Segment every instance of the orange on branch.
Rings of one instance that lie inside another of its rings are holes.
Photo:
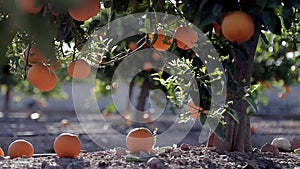
[[[80,154],[81,148],[81,143],[79,139],[76,135],[68,133],[63,133],[56,137],[56,138],[53,145],[54,149],[57,155],[58,156],[62,158],[62,157],[71,158],[75,158]]]
[[[191,27],[189,26],[183,26],[176,29],[174,37],[176,38],[177,47],[178,47],[184,50],[188,50],[194,47],[196,44],[198,40],[198,36],[197,32]]]
[[[222,21],[221,29],[222,29],[223,36],[228,40],[235,43],[241,43],[245,42],[250,39],[253,35],[255,30],[255,25],[253,20],[251,17],[251,16],[244,12],[240,11],[236,11],[226,15]]]
[[[51,75],[49,82],[46,84],[41,85],[37,86],[36,87],[40,90],[46,92],[53,90],[56,86],[57,82],[57,77],[54,71],[50,70],[50,77]]]
[[[67,69],[68,74],[73,78],[79,79],[83,79],[89,77],[89,76],[91,72],[91,67],[85,60],[81,59],[76,59],[78,60],[73,60],[69,65]]]
[[[136,42],[129,42],[128,44],[128,48],[132,51],[136,50],[138,48],[138,44],[137,46]]]
[[[0,146],[0,156],[4,157],[5,155],[3,150]]]
[[[8,154],[10,157],[11,158],[15,158],[19,157],[26,156],[30,158],[32,157],[34,153],[34,149],[33,145],[29,142],[25,140],[19,139],[21,140],[16,140],[9,145],[8,150]]]
[[[131,130],[128,134],[126,138],[126,143],[128,150],[132,153],[137,153],[141,151],[143,151],[147,153],[151,153],[153,147],[155,143],[155,139],[151,131],[148,129],[144,127],[140,127],[142,128],[135,128]]]
[[[40,49],[33,45],[33,46],[30,47],[30,49],[27,48],[24,53],[25,59],[29,58],[28,59],[28,63],[30,64],[39,63],[47,63],[47,59],[46,59],[44,54],[43,53]],[[28,52],[29,49],[29,54]]]
[[[207,114],[208,112],[208,111],[203,109],[203,108],[196,105],[192,99],[191,98],[188,102],[188,111],[190,114],[190,116],[197,119],[200,118],[201,113],[203,113]]]
[[[23,11],[30,14],[36,14],[40,12],[42,10],[43,6],[43,5],[40,0],[16,0],[16,3],[19,8]]]
[[[79,5],[73,8],[70,8],[68,11],[71,17],[76,20],[79,21],[85,21],[97,15],[100,10],[100,0],[81,0]]]
[[[173,42],[173,38],[166,36],[164,30],[161,28],[160,27],[157,31],[157,35],[153,34],[149,35],[149,37],[153,44],[152,43],[152,47],[156,49],[157,50],[161,51],[165,51],[169,49],[171,46]],[[157,37],[156,39],[154,38]]]
[[[50,69],[46,66],[40,63],[35,63],[37,64],[33,64],[29,69],[27,73],[27,79],[30,83],[32,85],[36,87],[48,84],[50,80],[51,76],[51,74]]]

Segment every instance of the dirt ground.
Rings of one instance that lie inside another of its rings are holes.
[[[201,127],[199,123],[195,123],[184,138],[179,142],[172,143],[172,139],[165,140],[170,147],[175,143],[178,147],[183,143],[190,145],[188,150],[182,150],[179,148],[156,148],[155,153],[145,156],[138,155],[133,157],[130,155],[117,156],[115,152],[114,147],[124,147],[124,140],[120,140],[112,134],[107,124],[99,124],[98,120],[100,116],[86,116],[84,120],[85,126],[89,127],[89,135],[86,133],[74,112],[39,112],[39,114],[35,114],[24,112],[9,113],[8,119],[0,118],[0,126],[1,130],[0,137],[0,145],[6,153],[9,144],[16,139],[25,139],[29,141],[34,145],[36,157],[32,158],[0,159],[0,167],[3,168],[103,168],[142,168],[150,167],[147,163],[150,157],[154,157],[158,159],[162,162],[161,168],[264,168],[287,168],[300,169],[300,156],[290,152],[281,152],[279,158],[269,153],[260,153],[258,149],[254,148],[253,152],[248,154],[236,152],[230,153],[220,153],[213,149],[206,149],[198,139],[201,132]],[[265,143],[270,143],[274,137],[285,137],[289,139],[296,136],[300,136],[300,126],[299,119],[295,118],[290,119],[259,117],[251,117],[251,125],[253,129],[252,138],[253,146],[258,148]],[[53,142],[56,136],[63,132],[70,132],[78,135],[82,143],[82,147],[83,151],[77,159],[61,159],[56,157],[53,150]],[[124,119],[112,116],[107,118],[109,126],[115,129],[124,135],[132,128]],[[152,130],[159,128],[158,133],[168,129],[174,122],[174,118],[168,116],[145,125]],[[111,148],[102,147],[98,145],[96,139],[107,140],[113,143]],[[178,128],[178,132],[182,131]]]

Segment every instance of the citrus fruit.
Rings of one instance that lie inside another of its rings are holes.
[[[48,83],[36,86],[39,90],[46,92],[53,90],[56,86],[57,82],[57,77],[54,71],[50,70],[50,79]]]
[[[50,69],[46,66],[40,63],[34,63],[29,69],[27,73],[27,79],[30,83],[32,85],[36,87],[42,86],[48,84],[50,80],[51,76],[51,74]]]
[[[50,61],[50,65],[49,68],[54,71],[57,71],[61,66],[61,61],[59,59],[55,59]]]
[[[137,44],[134,42],[129,42],[128,47],[131,51],[133,51],[138,48]]]
[[[87,78],[90,74],[91,70],[91,67],[85,60],[81,59],[76,59],[78,60],[73,60],[69,65],[67,71],[68,73],[72,78],[81,79]]]
[[[213,27],[216,34],[219,35],[221,34],[221,24],[220,26],[217,22],[213,22]]]
[[[54,142],[54,151],[56,152],[57,156],[61,157],[72,158],[76,158],[79,154],[81,150],[81,143],[79,139],[76,135],[68,133],[63,133],[56,137],[56,138]]]
[[[0,146],[0,156],[4,157],[4,152],[2,148]]]
[[[191,27],[189,26],[181,26],[176,29],[174,36],[176,39],[177,48],[178,47],[184,50],[187,50],[193,48],[196,44],[198,40],[198,36],[197,32]]]
[[[191,98],[188,102],[188,112],[189,112],[191,117],[196,118],[200,118],[200,116],[201,112],[206,113],[209,111],[203,109],[203,108],[196,105],[192,99]]]
[[[161,28],[160,28],[157,30],[157,37],[155,41],[155,37],[156,35],[154,34],[149,35],[149,37],[153,44],[152,43],[152,47],[156,49],[157,50],[161,51],[165,51],[169,49],[173,42],[173,38],[167,37],[165,34],[163,29]]]
[[[126,143],[128,150],[132,153],[137,153],[141,151],[148,153],[151,153],[153,147],[155,143],[155,139],[152,133],[149,129],[142,127],[140,128],[135,128],[131,130],[128,134],[126,138]]]
[[[85,21],[97,15],[100,10],[100,0],[81,0],[79,5],[73,8],[70,8],[68,11],[71,17],[76,20],[79,21]]]
[[[39,63],[47,63],[47,61],[44,54],[35,46],[31,46],[30,49],[27,48],[24,53],[25,59],[28,59],[28,63],[30,64]]]
[[[221,27],[223,35],[226,39],[232,42],[237,43],[242,43],[248,40],[253,36],[255,29],[255,25],[253,20],[251,17],[251,16],[244,12],[240,11],[236,11],[226,15],[222,21]]]
[[[15,158],[19,157],[26,156],[30,158],[32,157],[34,153],[34,149],[33,145],[29,142],[25,140],[21,139],[17,140],[16,140],[11,143],[8,148],[8,154],[10,157],[11,158]]]
[[[39,1],[41,0],[16,0],[16,3],[19,8],[23,11],[27,13],[33,14],[37,14],[38,13],[42,10],[43,6],[43,4]]]
[[[145,62],[143,65],[143,70],[145,70],[147,72],[151,72],[151,71],[153,68],[153,64],[150,62]]]

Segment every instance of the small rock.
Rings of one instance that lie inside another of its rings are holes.
[[[294,152],[299,155],[300,155],[300,148],[296,149],[295,148]]]
[[[186,159],[181,158],[176,160],[179,165],[186,165],[187,161]]]
[[[300,137],[294,137],[291,142],[291,146],[292,150],[294,150],[298,148],[300,148]]]
[[[5,159],[5,157],[1,156],[0,157],[0,161],[6,160]]]
[[[41,167],[42,169],[47,167],[45,166],[49,166],[48,165],[47,161],[43,161],[41,164]]]
[[[104,161],[99,161],[98,166],[99,168],[103,168],[109,166],[107,165],[109,164]]]
[[[236,159],[242,161],[244,160],[243,157],[239,156],[237,156]]]
[[[184,151],[189,151],[190,149],[190,145],[185,143],[183,143],[182,145],[181,143],[180,149]]]
[[[122,147],[117,147],[116,150],[115,154],[118,156],[122,156],[127,155],[126,149]]]
[[[173,148],[169,146],[165,147],[164,148],[165,153],[169,153],[173,151]]]
[[[156,169],[166,169],[167,167],[168,166],[162,163],[161,163],[156,165]]]
[[[283,150],[290,151],[291,147],[291,144],[287,138],[274,138],[272,142],[271,141],[271,145],[275,146],[276,147],[281,150]]]
[[[261,152],[272,152],[275,156],[279,156],[279,152],[278,148],[268,143],[264,144],[261,148]]]
[[[157,166],[163,164],[164,165],[162,161],[156,157],[151,157],[153,158],[150,158],[147,162],[148,167],[152,169],[155,169],[159,167]]]
[[[175,151],[173,152],[171,152],[170,155],[172,157],[176,157],[174,158],[181,157],[182,153],[181,155],[181,152]]]
[[[260,153],[260,150],[257,148],[253,148],[252,152],[255,153]]]

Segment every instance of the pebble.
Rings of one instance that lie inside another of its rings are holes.
[[[275,146],[276,147],[281,150],[283,150],[290,151],[291,147],[291,144],[287,138],[274,138],[272,142],[271,141],[271,145]]]
[[[268,143],[264,144],[261,148],[261,152],[272,152],[275,156],[279,156],[279,152],[278,148]]]
[[[1,156],[0,157],[0,161],[5,160],[5,157]]]
[[[171,152],[170,155],[172,157],[176,157],[174,158],[181,157],[181,152],[175,151],[176,152]]]
[[[127,155],[126,149],[122,147],[117,147],[115,152],[117,156],[123,156]]]
[[[176,160],[179,165],[186,165],[187,161],[187,160],[183,158],[180,158]]]
[[[300,148],[300,137],[294,137],[291,142],[291,148],[294,150],[298,148]]]
[[[166,168],[165,167],[165,166],[163,162],[159,159],[156,157],[151,157],[147,162],[148,167],[152,169],[162,168],[163,169],[162,167]]]
[[[180,149],[184,151],[189,151],[190,149],[190,145],[185,143],[183,143],[182,145],[181,143]]]

